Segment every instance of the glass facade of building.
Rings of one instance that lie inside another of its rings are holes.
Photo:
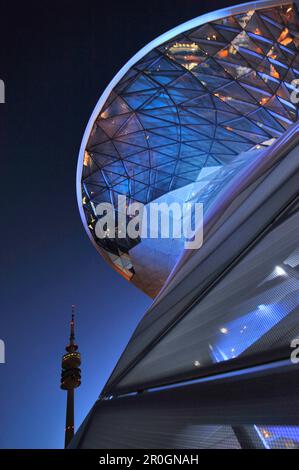
[[[117,270],[151,296],[156,296],[183,249],[181,244],[144,244],[144,240],[122,239],[117,232],[115,238],[98,239],[95,233],[95,225],[97,221],[96,206],[102,202],[111,202],[117,211],[117,195],[125,195],[129,204],[136,201],[146,204],[172,194],[174,199],[182,202],[193,198],[206,204],[207,194],[211,200],[217,193],[217,187],[213,186],[212,192],[202,191],[208,183],[220,179],[224,185],[223,168],[233,165],[233,172],[251,162],[255,155],[271,145],[297,119],[298,109],[290,97],[295,91],[294,80],[299,78],[299,20],[296,6],[291,3],[268,8],[252,10],[218,19],[182,32],[154,48],[129,68],[110,93],[98,113],[89,136],[80,170],[82,197],[79,203],[83,208],[87,229],[99,249]]]

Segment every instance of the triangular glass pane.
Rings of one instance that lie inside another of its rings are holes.
[[[172,87],[194,91],[197,90],[198,92],[205,91],[205,89],[196,79],[195,77],[188,72],[186,72],[182,74],[172,83]]]
[[[177,157],[179,153],[180,148],[180,144],[176,143],[173,143],[173,144],[161,146],[158,151],[162,154],[164,154],[171,157]]]
[[[271,93],[271,88],[268,87],[266,82],[262,79],[256,71],[251,71],[250,73],[241,77],[239,81],[240,84],[245,86],[245,84],[257,88],[266,93]]]
[[[226,123],[229,126],[235,130],[236,129],[242,130],[251,133],[249,132],[259,135],[267,137],[267,134],[259,126],[254,124],[254,122],[249,119],[245,117],[241,117]]]
[[[228,16],[224,18],[223,18],[213,21],[213,24],[219,25],[223,25],[233,27],[237,29],[240,29],[240,23],[232,16]]]
[[[208,88],[208,90],[213,90],[219,87],[219,86],[223,86],[231,82],[231,78],[223,78],[205,74],[197,73],[196,74],[197,78],[201,81],[202,84]]]
[[[130,109],[126,102],[119,96],[117,96],[113,102],[100,114],[100,117],[105,119],[106,118],[112,117],[117,115],[124,114],[130,112]]]
[[[147,134],[148,141],[147,139],[148,145],[152,148],[153,148],[166,145],[173,143],[176,139],[173,139],[172,136],[165,135],[158,135],[153,132],[153,131],[148,131]]]
[[[191,129],[192,129],[198,133],[199,135],[198,137],[202,136],[206,137],[211,138],[213,137],[215,132],[216,126],[212,125],[213,124],[208,125],[204,125],[194,124],[189,126],[187,126]],[[215,119],[216,121],[216,117],[215,115]]]
[[[286,100],[278,96],[277,98],[284,108],[288,114],[290,118],[294,121],[297,119],[298,109],[299,108],[288,100]]]
[[[96,152],[92,152],[91,154],[93,159],[98,167],[101,168],[105,167],[105,166],[110,164],[114,162],[115,160],[115,158],[102,154],[100,154]]]
[[[227,97],[229,102],[229,98],[233,98],[236,99],[250,103],[255,103],[254,99],[250,94],[246,92],[246,90],[235,81],[234,81],[229,84],[225,86],[218,89],[217,92],[221,98],[222,99]]]
[[[241,27],[243,30],[247,26],[250,20],[254,14],[254,10],[250,10],[246,12],[238,15],[235,15],[235,19]]]
[[[263,12],[260,12],[259,16],[268,30],[270,31],[273,41],[277,41],[278,37],[279,37],[284,26],[282,21],[277,10],[273,9],[272,13],[275,18],[270,18],[268,15],[264,15]]]
[[[115,147],[112,142],[113,141],[108,141],[92,147],[88,148],[88,150],[94,153],[102,154],[102,153],[109,156],[118,158],[120,156],[119,155]]]
[[[125,135],[117,136],[114,141],[115,143],[122,142],[129,144],[133,146],[137,146],[147,148],[147,143],[146,132],[144,131],[139,131],[141,132],[132,133],[128,135]]]
[[[139,70],[143,70],[147,68],[156,61],[160,58],[160,54],[155,50],[153,50],[150,52],[144,57],[133,67],[136,68]]]
[[[212,23],[214,27],[222,37],[223,38],[229,42],[231,42],[235,36],[239,34],[240,30],[240,28],[221,25],[215,24],[217,23]]]
[[[158,109],[152,109],[140,110],[144,116],[145,115],[150,117],[152,116],[156,118],[161,118],[164,122],[175,123],[179,124],[179,119],[176,105],[171,107],[168,107],[163,109],[163,113],[161,113],[161,109],[157,108]]]
[[[199,92],[198,90],[191,91],[193,90],[185,90],[181,88],[180,89],[174,88],[170,86],[170,87],[167,88],[167,90],[172,99],[177,103],[182,103],[191,99],[191,100],[196,97],[200,94],[205,94],[206,92],[207,91],[203,91]]]
[[[266,126],[268,126],[280,132],[282,132],[284,129],[274,117],[270,114],[268,110],[261,107],[260,108],[253,112],[248,116],[251,120],[255,121],[258,126],[262,128]]]
[[[230,76],[218,62],[212,58],[209,58],[202,64],[197,68],[192,71],[192,74],[196,76],[201,75],[206,75],[220,77],[227,78],[227,79],[231,78]]]
[[[249,140],[248,139],[245,134],[245,139],[242,138],[238,136],[233,132],[234,130],[230,126],[226,126],[225,128],[218,126],[217,126],[215,134],[215,139],[216,139],[224,143],[228,141],[231,142],[246,142]]]
[[[173,103],[169,96],[166,92],[162,91],[155,95],[156,96],[151,97],[147,104],[142,107],[146,110],[155,108],[155,109],[163,107],[172,106],[173,106]]]
[[[181,145],[180,150],[180,158],[187,158],[196,157],[205,153],[205,149],[202,147],[206,146],[201,144],[204,142],[209,143],[208,147],[209,150],[210,146],[210,142],[212,141],[208,141],[200,140],[201,141],[196,141],[189,143],[185,143]]]
[[[205,95],[200,96],[185,103],[185,106],[192,107],[196,106],[197,107],[209,108],[214,109],[213,101],[210,95],[209,94],[205,94]]]
[[[202,51],[203,51],[209,55],[209,56],[213,56],[218,53],[217,52],[225,47],[226,43],[227,42],[221,41],[223,42],[204,40],[199,40],[197,41]]]
[[[177,164],[176,163],[175,159],[172,158],[158,152],[159,151],[151,150],[150,155],[150,166],[152,167],[156,167],[167,164],[173,165]]]
[[[132,114],[128,120],[121,126],[116,135],[117,137],[121,136],[125,136],[129,134],[137,132],[143,130],[143,127],[140,122],[136,116]]]
[[[251,32],[257,35],[260,35],[265,37],[271,40],[273,37],[270,33],[265,24],[261,19],[256,11],[254,13],[245,28],[247,32]]]
[[[182,71],[178,71],[161,71],[151,72],[150,76],[157,82],[161,85],[167,85],[175,80],[182,75]]]
[[[256,44],[252,41],[246,32],[247,31],[243,31],[235,37],[231,43],[239,52],[240,48],[241,50],[246,49],[261,55],[263,54],[263,50]]]
[[[97,123],[104,131],[110,138],[113,137],[123,124],[128,120],[131,115],[132,114],[124,114],[116,116],[108,119],[102,119],[97,122]]]
[[[216,154],[230,155],[234,155],[238,152],[235,151],[235,147],[230,146],[230,148],[229,148],[217,141],[214,141],[211,148],[211,153]]]
[[[180,133],[180,127],[178,126],[169,126],[167,127],[158,127],[154,129],[152,129],[152,133],[160,136],[164,136],[170,139],[177,140],[179,139]]]
[[[143,167],[150,167],[149,151],[145,151],[141,152],[128,156],[125,161],[132,162],[138,164],[139,164]]]
[[[133,68],[131,68],[119,82],[115,87],[114,90],[117,96],[118,95],[131,83],[138,74],[138,71]],[[109,102],[110,97],[109,97],[106,103],[106,106],[110,105],[111,101]]]
[[[126,94],[123,95],[124,100],[125,100],[131,109],[132,110],[136,110],[146,103],[148,101],[153,99],[153,93],[152,89],[147,91],[139,92],[138,93]]]
[[[221,43],[222,38],[216,29],[210,24],[206,24],[193,31],[190,33],[188,33],[188,37],[196,41],[199,39],[202,39],[212,41],[220,41]]]
[[[204,120],[209,122],[205,125],[209,125],[215,123],[216,121],[217,114],[215,109],[211,109],[207,108],[203,107],[193,107],[188,109],[192,110],[195,113],[199,115],[200,117],[206,119]]]
[[[165,121],[162,119],[156,118],[140,111],[136,113],[137,118],[145,129],[149,129],[159,127],[166,127],[170,125],[170,121]]]
[[[156,83],[146,76],[144,74],[140,73],[136,78],[136,79],[129,84],[123,91],[123,93],[129,93],[142,91],[150,89],[158,88],[158,86]]]
[[[133,178],[140,173],[141,173],[148,169],[148,167],[145,167],[140,164],[142,163],[134,163],[127,160],[126,159],[123,163],[123,164],[125,168],[126,172],[130,178]]]
[[[115,146],[122,158],[124,158],[130,155],[132,155],[136,153],[138,153],[138,151],[143,151],[144,149],[143,147],[139,147],[136,145],[134,145],[122,142],[115,140],[114,143]]]
[[[87,146],[88,148],[92,148],[94,146],[109,140],[109,137],[97,123],[95,123],[93,127],[92,131],[89,138]]]

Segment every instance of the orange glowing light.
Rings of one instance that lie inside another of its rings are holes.
[[[217,53],[218,57],[223,58],[227,57],[229,53],[228,50],[221,50]]]
[[[272,64],[270,66],[270,75],[275,78],[278,78],[279,80],[280,76],[278,72]]]
[[[285,46],[286,46],[292,42],[293,40],[289,35],[289,30],[288,28],[284,28],[279,37],[277,41],[281,44]]]
[[[233,128],[232,128],[228,126],[225,128],[229,131],[233,131]]]
[[[258,28],[257,27],[254,31],[255,34],[257,35],[261,35],[262,34],[260,29]]]
[[[275,49],[274,47],[270,47],[272,48],[268,51],[267,56],[275,60],[277,58],[277,54],[275,53]]]
[[[87,152],[85,150],[84,159],[84,163],[83,161],[84,166],[88,166],[89,164],[89,156]]]
[[[269,100],[269,98],[265,97],[260,100],[260,104],[262,105],[266,104]]]
[[[291,37],[289,37],[285,38],[285,39],[281,41],[281,44],[285,46],[289,45],[293,40]]]
[[[288,36],[289,32],[288,28],[284,28],[280,35],[278,39],[278,42],[280,42],[286,38]]]

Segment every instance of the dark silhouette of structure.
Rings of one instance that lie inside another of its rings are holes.
[[[65,439],[65,448],[68,446],[74,435],[74,389],[80,386],[81,382],[81,370],[79,367],[81,364],[81,356],[78,350],[78,346],[75,342],[74,326],[75,306],[72,306],[72,316],[70,324],[70,339],[69,343],[66,347],[67,354],[62,357],[61,388],[62,389],[67,391],[67,405],[66,416]]]

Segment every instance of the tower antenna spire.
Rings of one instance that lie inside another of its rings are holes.
[[[76,306],[74,305],[72,305],[72,312],[70,326],[70,344],[74,344],[75,338],[75,331],[74,333],[75,327],[75,312]]]
[[[69,344],[65,347],[67,353],[63,355],[62,360],[61,385],[61,389],[66,390],[67,394],[66,424],[65,431],[65,447],[68,446],[74,435],[74,389],[80,386],[81,382],[81,369],[79,368],[81,364],[81,356],[78,350],[78,346],[75,342],[75,333],[74,329],[75,325],[75,305],[72,305],[72,311],[70,325],[70,333]]]

